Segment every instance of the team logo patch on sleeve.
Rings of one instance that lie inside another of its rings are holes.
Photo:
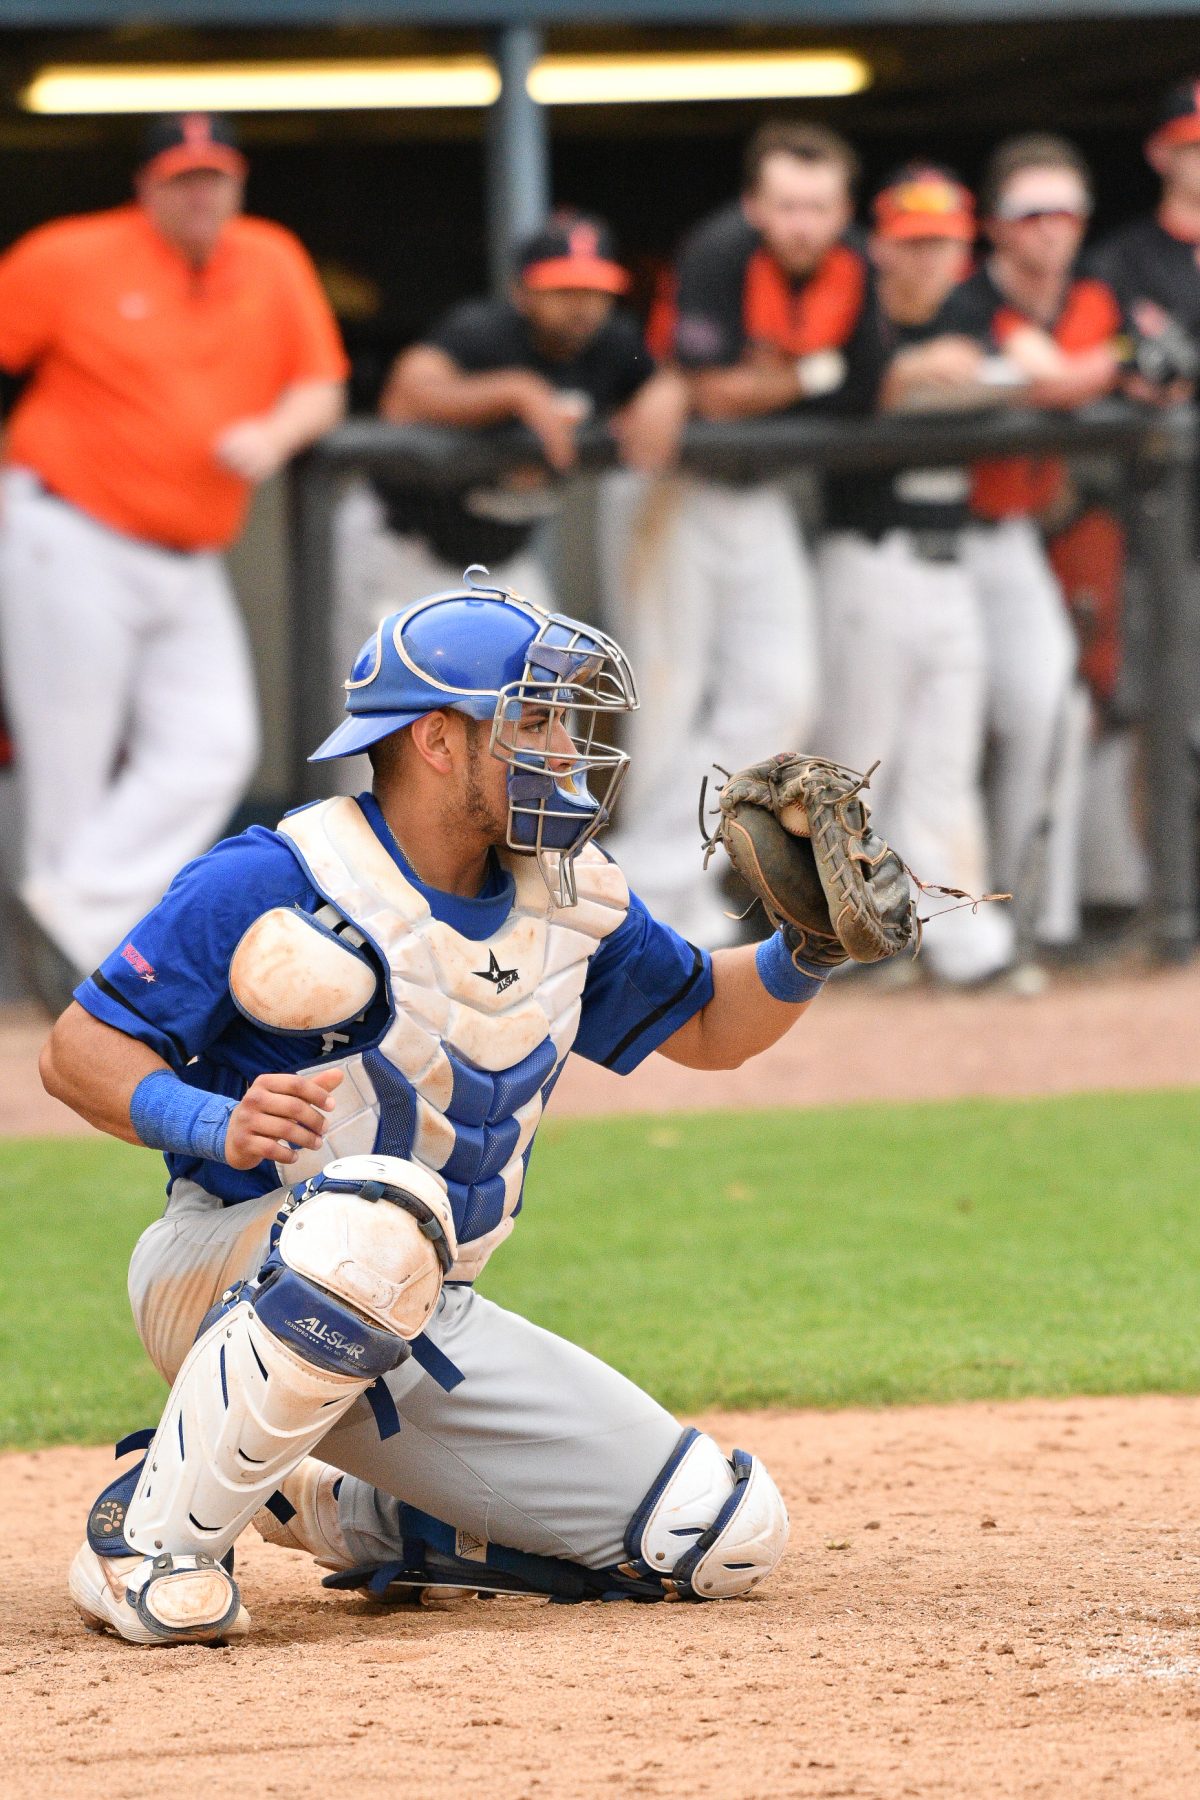
[[[479,977],[492,983],[498,993],[502,993],[519,979],[519,972],[516,968],[501,969],[494,950],[489,952],[489,964],[486,969],[473,972]]]
[[[152,964],[147,961],[131,942],[127,942],[120,953],[121,958],[126,961],[145,982],[154,982],[156,978],[156,972]]]

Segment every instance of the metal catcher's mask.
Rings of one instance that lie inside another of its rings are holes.
[[[498,695],[489,743],[491,753],[508,765],[508,844],[515,852],[535,855],[548,888],[562,906],[577,903],[574,861],[580,850],[608,822],[629,762],[627,753],[604,740],[604,716],[634,711],[639,704],[632,672],[621,648],[602,632],[562,614],[550,614],[530,643],[522,677],[505,685]],[[588,785],[595,775],[603,779],[602,799],[596,799]]]

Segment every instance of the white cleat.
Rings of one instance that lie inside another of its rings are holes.
[[[267,1507],[261,1508],[251,1522],[266,1542],[307,1553],[321,1566],[336,1571],[345,1571],[354,1565],[339,1523],[336,1489],[342,1478],[341,1471],[312,1457],[305,1457],[281,1483],[278,1490],[294,1512],[285,1524]]]
[[[97,1555],[85,1541],[72,1563],[69,1576],[69,1594],[87,1629],[94,1631],[111,1630],[128,1642],[145,1645],[180,1643],[221,1643],[247,1635],[250,1622],[233,1577],[209,1555],[107,1558]]]

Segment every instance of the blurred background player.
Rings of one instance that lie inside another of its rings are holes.
[[[607,523],[608,584],[620,607],[615,623],[642,675],[642,713],[632,722],[633,772],[621,817],[618,854],[656,911],[692,940],[713,948],[737,936],[737,924],[725,915],[715,878],[701,879],[688,852],[696,837],[695,793],[713,762],[733,769],[772,742],[794,744],[810,740],[820,700],[813,577],[792,497],[777,483],[737,483],[687,478],[647,492],[625,517],[616,509]],[[858,159],[843,138],[815,124],[771,123],[759,130],[746,149],[743,197],[700,224],[684,244],[678,268],[674,354],[688,378],[694,411],[704,419],[733,421],[806,408],[851,412],[872,410],[884,359],[866,257],[845,239],[852,221]]]
[[[304,249],[282,226],[241,215],[246,165],[226,121],[205,115],[160,118],[149,129],[132,204],[43,226],[0,258],[0,368],[28,379],[7,427],[0,553],[0,615],[6,704],[16,743],[24,810],[24,861],[18,901],[40,993],[58,1011],[76,982],[162,893],[178,866],[208,845],[236,806],[258,755],[256,699],[243,628],[219,554],[239,532],[251,490],[341,417],[346,363],[337,329]]]
[[[519,421],[538,437],[546,463],[512,471],[499,482],[435,489],[377,477],[351,485],[341,504],[338,522],[338,667],[349,665],[359,644],[384,616],[421,594],[460,586],[465,566],[482,562],[495,582],[549,607],[549,584],[532,542],[537,527],[556,513],[562,501],[561,477],[576,464],[576,432],[587,420],[606,419],[629,462],[650,467],[673,455],[683,417],[675,379],[657,373],[634,316],[616,303],[631,285],[604,221],[564,209],[518,248],[512,291],[507,299],[477,299],[460,304],[396,360],[380,401],[380,413],[391,423],[418,423],[482,429]]]
[[[988,887],[986,837],[981,781],[986,679],[983,626],[977,595],[962,562],[970,481],[966,469],[915,469],[825,478],[825,534],[818,561],[823,629],[824,707],[817,739],[823,753],[856,769],[882,762],[871,786],[874,805],[903,856],[926,880],[980,894]],[[974,198],[952,173],[934,164],[912,163],[894,174],[874,200],[870,248],[886,342],[900,356],[894,370],[915,395],[977,378],[983,353],[973,342],[940,336],[940,308],[968,271],[975,234]],[[952,982],[982,980],[1007,965],[1013,955],[1013,925],[1002,908],[949,911],[925,933],[925,957],[935,973]]]
[[[1161,179],[1161,195],[1154,213],[1129,221],[1101,243],[1088,260],[1091,271],[1109,283],[1120,300],[1132,336],[1132,369],[1125,386],[1134,398],[1153,401],[1185,401],[1194,391],[1200,332],[1200,82],[1195,77],[1172,88],[1164,97],[1145,149],[1146,158]],[[1102,729],[1094,747],[1082,850],[1082,872],[1087,899],[1128,907],[1145,901],[1150,882],[1144,849],[1132,825],[1132,792],[1136,785],[1137,738],[1128,721],[1144,710],[1147,672],[1139,660],[1136,621],[1131,644],[1121,630],[1127,609],[1121,604],[1126,573],[1122,523],[1110,510],[1087,521],[1093,533],[1105,532],[1116,549],[1117,566],[1108,579],[1118,593],[1107,668],[1100,660],[1104,637],[1089,660],[1097,666],[1092,685]]]
[[[1193,343],[1200,342],[1200,113],[1200,80],[1194,79],[1172,88],[1163,100],[1156,125],[1145,145],[1146,158],[1161,180],[1161,196],[1154,213],[1130,221],[1102,242],[1088,265],[1113,288],[1134,325],[1153,336],[1165,317],[1182,327]]]
[[[966,537],[966,564],[981,598],[987,648],[991,877],[997,888],[1014,893],[1022,941],[1066,942],[1078,932],[1078,831],[1089,716],[1087,693],[1076,680],[1077,646],[1059,585],[1048,560],[1037,522],[1060,504],[1069,476],[1061,460],[1020,458],[978,465],[971,494],[976,523]],[[1070,409],[1096,400],[1116,386],[1120,370],[1121,307],[1105,283],[1078,275],[1076,263],[1092,207],[1089,170],[1074,145],[1058,137],[1038,134],[1009,139],[992,154],[980,195],[991,253],[948,300],[940,322],[946,333],[973,339],[989,356],[984,373],[1024,405]]]

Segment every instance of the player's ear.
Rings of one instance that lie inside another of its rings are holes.
[[[441,774],[449,774],[462,750],[455,729],[462,724],[453,713],[446,711],[434,711],[416,720],[411,728],[413,746],[424,762]]]

